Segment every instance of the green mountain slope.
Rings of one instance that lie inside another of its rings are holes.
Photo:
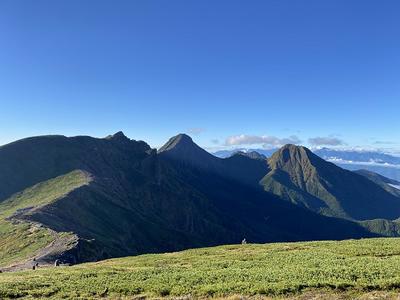
[[[376,236],[358,224],[345,220],[325,217],[283,201],[269,193],[265,193],[256,182],[268,168],[266,161],[242,156],[235,156],[225,160],[217,160],[185,137],[164,151],[158,153],[143,142],[131,140],[120,133],[105,138],[77,137],[68,138],[59,136],[30,138],[0,147],[0,175],[6,181],[0,181],[0,192],[2,201],[3,213],[9,211],[11,203],[15,209],[23,208],[12,218],[23,224],[36,224],[44,236],[31,239],[32,251],[12,246],[26,252],[25,257],[33,257],[37,251],[47,251],[52,241],[58,245],[63,242],[58,239],[59,234],[66,235],[65,243],[70,249],[50,255],[53,260],[60,258],[67,263],[71,263],[144,253],[174,251],[188,248],[233,243],[246,239],[257,242],[355,238]],[[202,153],[201,161],[195,164],[178,158],[180,149],[187,151],[189,159],[197,159],[191,154]],[[1,240],[12,241],[14,225],[11,221],[10,230],[5,232]],[[29,235],[30,226],[21,229],[21,239]],[[11,258],[20,258],[16,249],[16,256],[9,255],[8,264],[15,262]],[[170,156],[171,151],[176,152],[178,156]],[[215,172],[215,166],[222,166]]]
[[[395,220],[375,219],[373,220],[359,221],[358,223],[369,231],[369,232],[378,234],[383,236],[392,237],[396,237],[400,236],[400,221],[399,219]]]
[[[400,182],[390,179],[374,172],[366,170],[356,170],[354,172],[367,178],[380,186],[388,192],[398,197],[400,197],[400,191],[399,186],[400,188]]]
[[[39,250],[45,247],[56,239],[61,237],[61,235],[50,231],[37,224],[25,220],[27,216],[34,214],[34,212],[67,195],[74,190],[88,184],[92,180],[87,173],[77,170],[51,180],[45,181],[14,195],[1,203],[0,204],[0,266],[4,266],[12,262],[23,262],[36,256]],[[69,245],[64,245],[64,249],[57,249],[62,251],[61,252],[69,250]],[[66,241],[71,239],[66,238],[66,234],[63,234]]]
[[[292,145],[286,145],[274,154],[269,160],[271,171],[260,181],[265,190],[273,193],[291,202],[325,215],[358,220],[364,220],[380,218],[389,219],[397,219],[400,215],[400,198],[388,192],[383,188],[365,177],[340,168],[331,163],[325,161],[314,154],[306,148]]]
[[[27,298],[78,299],[113,299],[156,298],[164,297],[171,298],[188,297],[192,298],[229,297],[236,299],[247,297],[257,298],[266,297],[299,297],[295,299],[397,299],[400,287],[400,239],[373,239],[316,242],[233,245],[190,250],[174,253],[145,255],[115,259],[69,267],[63,267],[13,273],[0,273],[0,298]]]
[[[150,151],[150,147],[144,142],[131,141],[120,133],[118,133],[105,139],[97,139],[85,136],[81,136],[70,138],[63,136],[44,136],[28,138],[11,143],[0,147],[0,202],[6,199],[12,195],[36,184],[68,173],[74,170],[80,169],[96,175],[107,176],[107,174],[112,174],[113,168],[121,168],[126,169],[130,167],[127,164],[131,161],[137,161],[147,156],[146,151]]]

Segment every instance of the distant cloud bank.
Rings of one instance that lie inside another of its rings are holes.
[[[242,135],[237,135],[228,137],[225,141],[225,146],[246,145],[263,144],[263,147],[274,146],[278,147],[287,144],[298,144],[302,142],[298,137],[294,135],[287,138],[280,138],[273,136],[268,136],[264,135],[262,136],[240,134]]]
[[[344,143],[341,139],[334,137],[317,137],[313,138],[309,138],[308,140],[308,143],[313,146],[337,146],[344,145]]]
[[[395,142],[391,141],[375,141],[374,144],[377,145],[391,145],[396,144]]]

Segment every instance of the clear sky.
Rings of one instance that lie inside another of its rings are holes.
[[[251,145],[268,147],[287,142],[302,143],[308,145],[332,145],[389,148],[400,148],[400,1],[326,0],[199,1],[147,0],[138,1],[24,0],[1,0],[0,5],[0,144],[31,135],[51,134],[104,136],[122,129],[130,138],[145,140],[154,147],[162,145],[170,136],[180,132],[190,133],[201,146],[216,147]]]

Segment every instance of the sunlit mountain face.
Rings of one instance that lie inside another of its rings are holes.
[[[395,155],[382,152],[383,151],[347,150],[342,150],[327,148],[322,148],[318,149],[314,149],[313,152],[320,157],[341,167],[350,170],[356,170],[363,169],[375,172],[389,178],[400,181],[400,156]],[[233,154],[238,151],[246,152],[255,151],[268,157],[269,157],[278,149],[253,149],[239,148],[241,149],[225,150],[221,150],[213,153],[214,155],[222,158],[231,156]]]

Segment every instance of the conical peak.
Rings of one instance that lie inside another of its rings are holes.
[[[292,155],[309,155],[313,153],[307,148],[303,146],[300,146],[291,144],[287,144],[277,151],[280,152],[286,152]]]
[[[174,139],[178,142],[182,143],[183,142],[193,143],[193,142],[192,138],[188,135],[183,133],[181,133],[172,138]]]
[[[287,144],[281,148],[273,154],[269,161],[272,168],[273,167],[281,167],[289,163],[294,165],[295,163],[300,164],[309,163],[313,155],[311,151],[305,147],[291,144]]]
[[[303,149],[303,150],[307,150],[309,151],[306,147],[302,146],[300,146],[292,144],[287,144],[280,148],[282,149],[279,150],[283,150],[287,149],[291,151],[299,151]]]
[[[161,152],[179,148],[195,147],[197,146],[193,141],[191,137],[185,134],[181,133],[169,139],[167,143],[159,149],[159,152]]]

